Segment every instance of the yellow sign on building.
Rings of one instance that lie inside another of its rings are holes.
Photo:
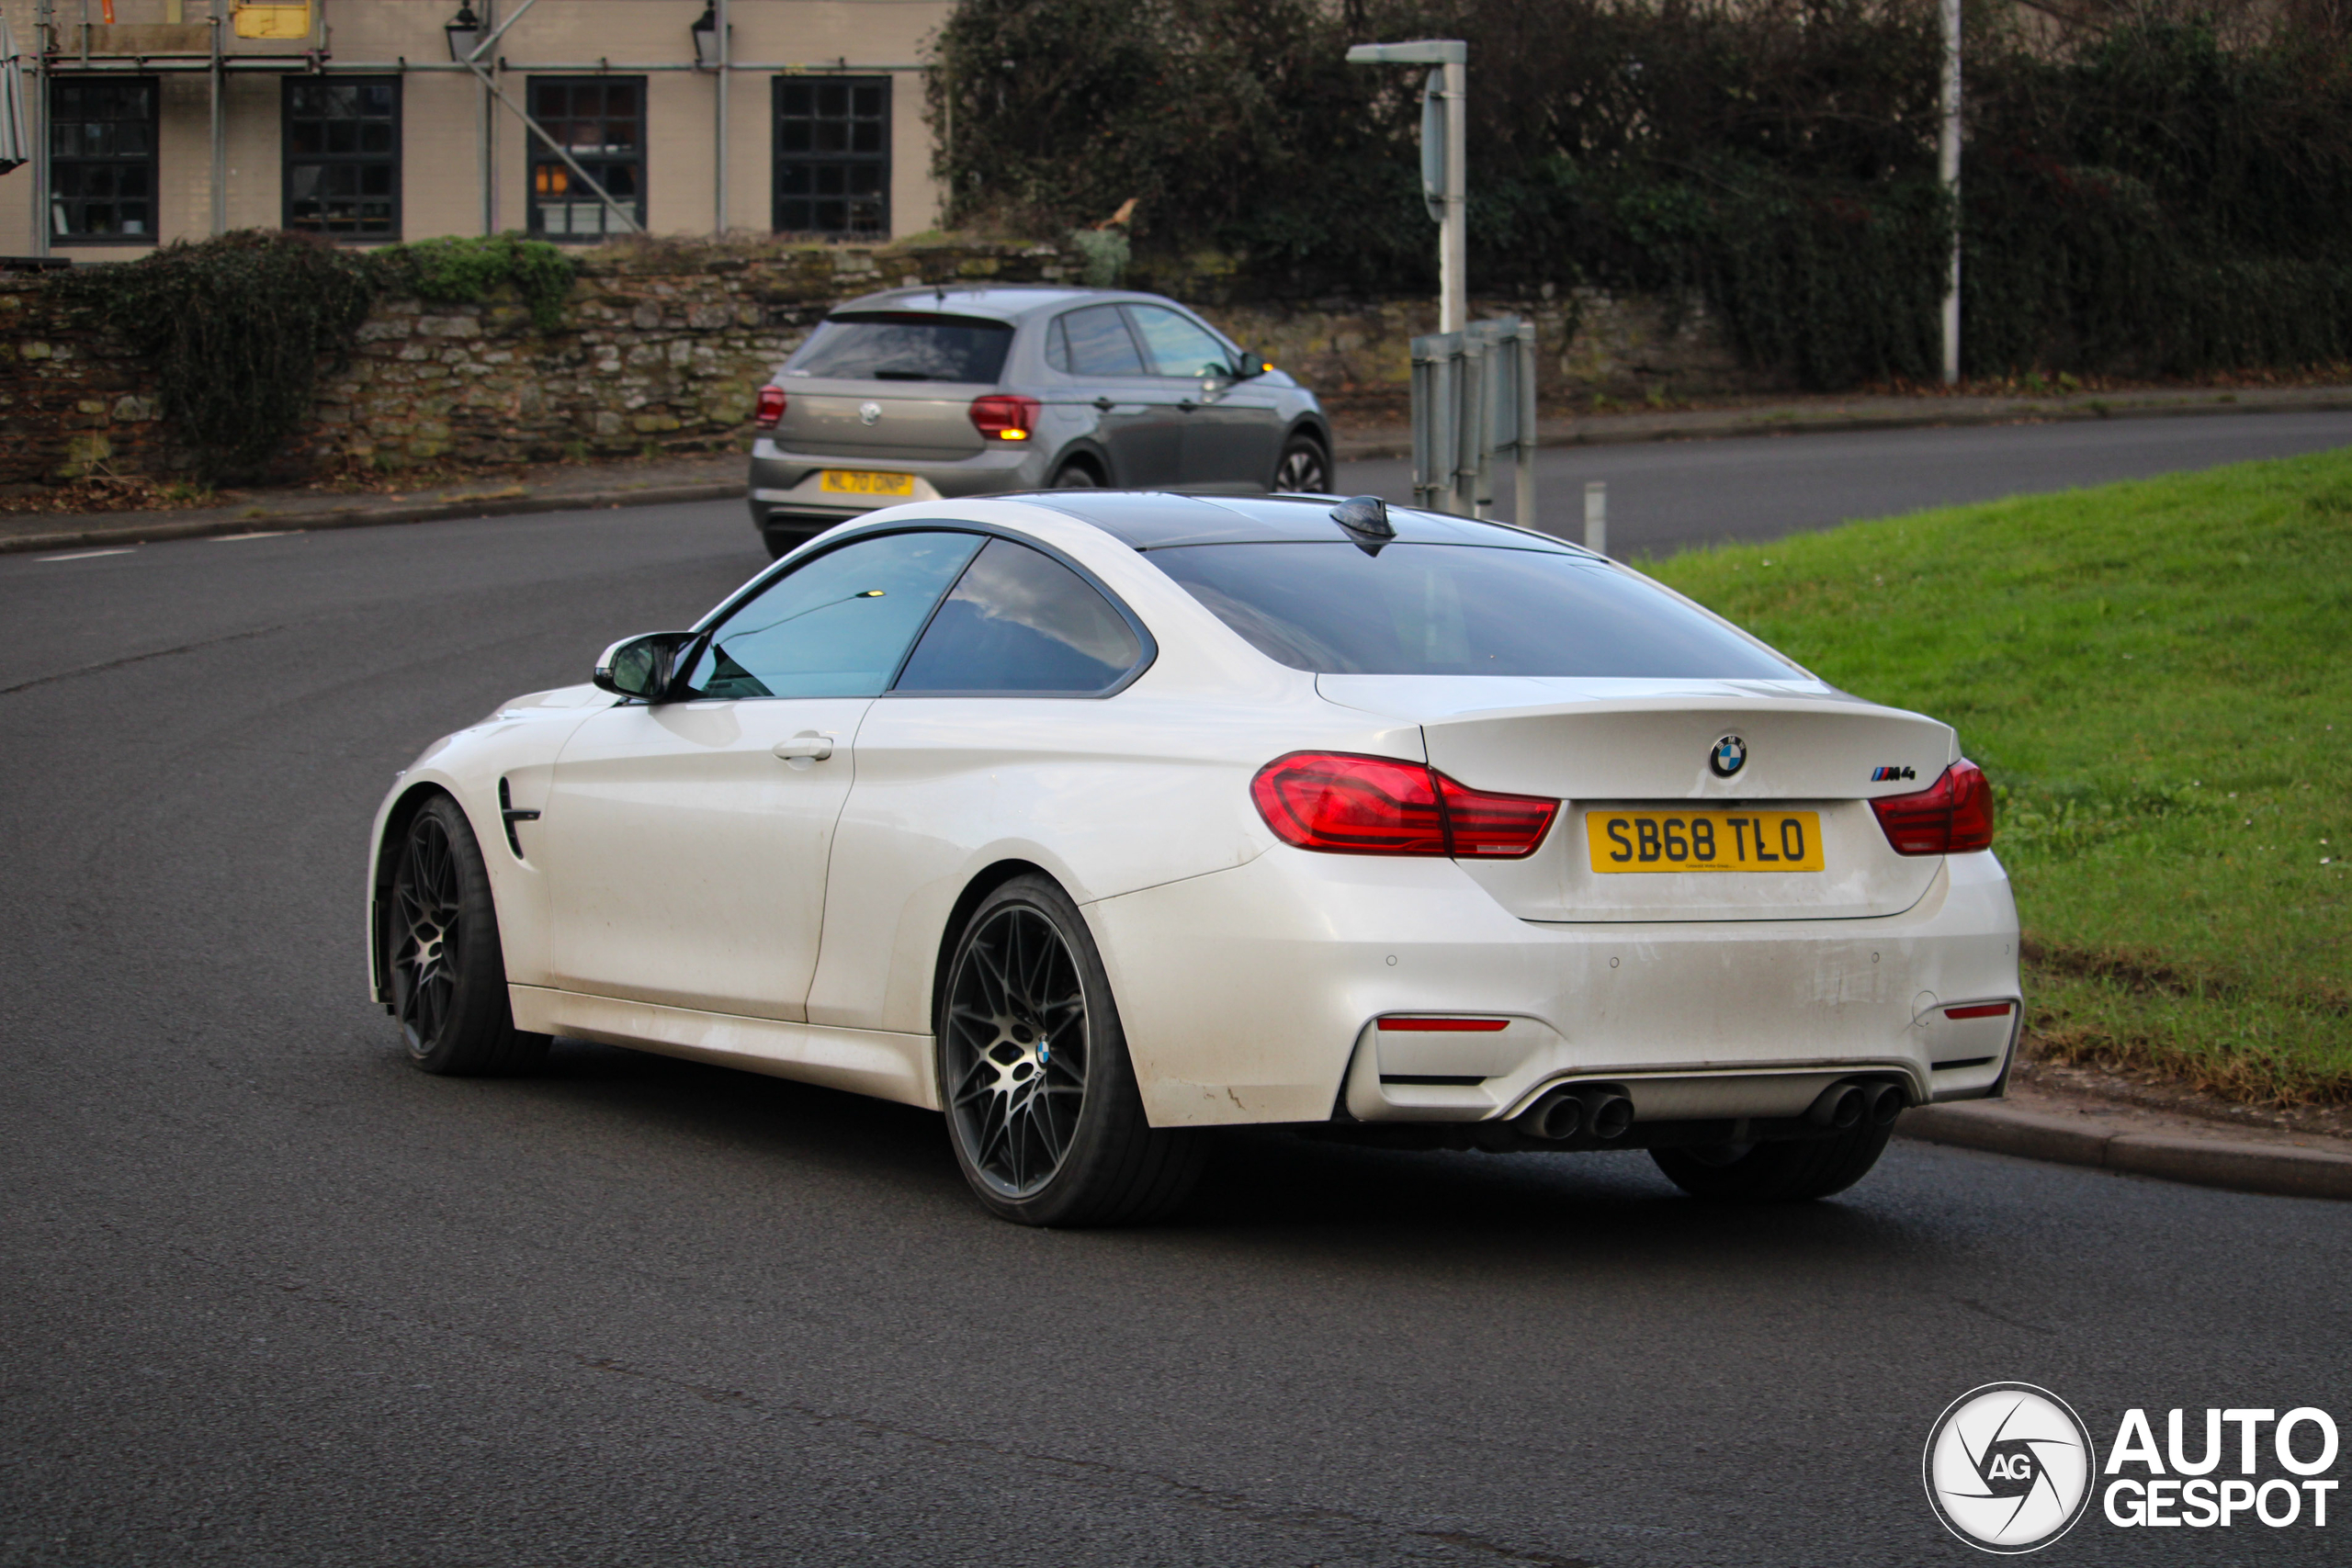
[[[310,4],[245,4],[241,0],[235,6],[233,20],[235,33],[238,38],[288,40],[306,39],[311,32],[311,11]]]

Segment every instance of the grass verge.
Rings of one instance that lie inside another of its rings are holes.
[[[1774,543],[1686,552],[1643,568],[1755,632],[1844,690],[1949,720],[1996,784],[2002,810],[1996,848],[2014,880],[2025,932],[2030,1026],[2042,1057],[2118,1067],[2241,1100],[2285,1105],[2352,1101],[2352,450],[1863,523]]]

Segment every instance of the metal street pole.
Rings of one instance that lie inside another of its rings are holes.
[[[1951,386],[1960,380],[1962,233],[1960,217],[1960,184],[1962,118],[1961,0],[1940,0],[1943,39],[1939,150],[1939,178],[1946,193],[1951,218],[1951,255],[1942,308],[1942,381]]]
[[[1441,333],[1461,332],[1467,324],[1466,281],[1466,45],[1454,43],[1454,52],[1442,65],[1446,136],[1442,220],[1441,225]]]
[[[1467,325],[1466,275],[1466,41],[1456,39],[1428,39],[1395,44],[1365,44],[1350,47],[1346,58],[1349,63],[1429,65],[1441,70],[1434,96],[1442,101],[1441,132],[1425,111],[1423,126],[1424,196],[1440,225],[1440,333],[1458,333]],[[1434,131],[1443,144],[1442,150],[1429,146]]]

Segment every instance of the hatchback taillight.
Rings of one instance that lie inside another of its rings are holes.
[[[782,389],[773,386],[764,386],[759,389],[754,422],[758,429],[775,429],[787,408],[786,395]]]
[[[1325,852],[1469,858],[1521,858],[1535,851],[1560,807],[1555,799],[1475,791],[1425,765],[1391,759],[1339,753],[1298,752],[1276,759],[1252,779],[1252,798],[1267,825],[1288,843]]]
[[[1978,766],[1963,759],[1951,765],[1928,789],[1913,794],[1872,799],[1871,805],[1892,847],[1900,854],[1916,856],[1966,852],[1989,848],[1994,835],[1994,801],[1989,783]]]
[[[1036,429],[1041,404],[1037,399],[1013,394],[994,394],[976,399],[970,406],[969,418],[983,438],[1014,441],[1028,440]]]

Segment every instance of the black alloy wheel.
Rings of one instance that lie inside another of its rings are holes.
[[[1050,488],[1101,488],[1102,481],[1091,467],[1082,460],[1072,460],[1062,467],[1054,476]]]
[[[528,1070],[544,1059],[549,1037],[516,1032],[513,1024],[494,908],[478,842],[457,803],[438,795],[416,810],[394,849],[385,926],[386,966],[390,981],[391,1006],[412,1062],[427,1072],[457,1076],[506,1074]]]
[[[1330,465],[1321,446],[1310,438],[1295,435],[1286,445],[1279,460],[1272,488],[1276,492],[1317,494],[1331,493]]]
[[[1102,967],[1080,912],[1058,886],[1040,874],[1016,877],[990,893],[967,919],[947,970],[937,1034],[939,1088],[959,1167],[982,1203],[1001,1217],[1040,1226],[1131,1224],[1162,1215],[1180,1201],[1198,1174],[1203,1146],[1193,1134],[1148,1127]]]

